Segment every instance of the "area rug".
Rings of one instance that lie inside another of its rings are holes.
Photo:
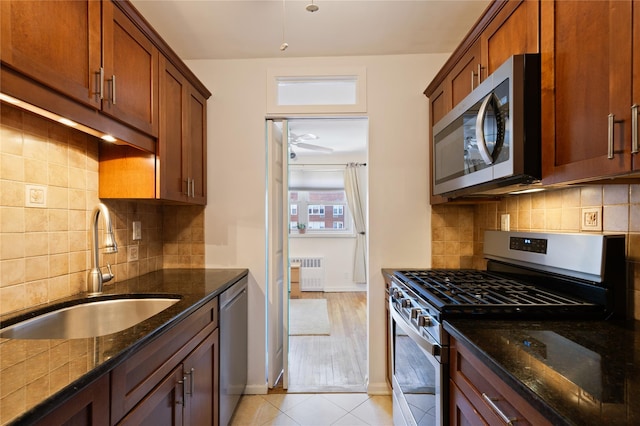
[[[289,335],[330,335],[330,325],[327,307],[327,303],[326,299],[290,299],[289,312]]]

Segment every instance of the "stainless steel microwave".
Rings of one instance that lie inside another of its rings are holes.
[[[540,58],[538,54],[513,55],[489,76],[459,104],[433,127],[433,149],[432,156],[433,194],[449,197],[504,194],[539,182],[541,175],[541,145],[540,140],[541,128],[540,119],[541,113]]]

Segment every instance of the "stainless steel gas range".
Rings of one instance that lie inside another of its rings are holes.
[[[486,271],[441,269],[395,270],[386,277],[389,287],[390,336],[394,424],[399,425],[448,425],[448,389],[449,338],[441,323],[450,318],[507,319],[547,319],[572,318],[600,320],[626,317],[626,290],[625,237],[621,235],[572,234],[486,231],[484,242],[484,254],[488,262]]]

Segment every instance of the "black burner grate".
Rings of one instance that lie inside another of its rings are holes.
[[[439,308],[468,306],[498,308],[502,307],[506,309],[516,308],[531,309],[537,307],[545,309],[554,306],[560,307],[593,305],[577,299],[551,292],[541,288],[514,280],[497,276],[485,271],[467,270],[435,270],[398,271],[397,276],[408,285]]]

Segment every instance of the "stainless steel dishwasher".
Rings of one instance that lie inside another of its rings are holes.
[[[242,279],[220,295],[220,380],[219,384],[220,390],[219,398],[220,426],[228,425],[240,398],[244,391],[247,381],[247,341],[248,337],[247,278]]]

